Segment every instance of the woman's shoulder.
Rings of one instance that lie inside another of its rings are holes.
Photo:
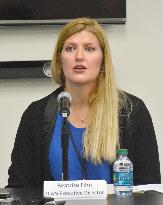
[[[127,110],[127,113],[134,114],[138,113],[143,114],[145,111],[145,113],[149,113],[147,108],[143,100],[140,98],[130,93],[124,91],[120,91],[120,102],[121,106],[120,107],[123,112],[125,111],[126,112]]]
[[[29,105],[25,111],[24,110],[24,115],[33,116],[37,116],[38,114],[38,116],[44,113],[45,109],[46,106],[49,101],[53,101],[54,104],[57,103],[57,97],[60,92],[62,92],[63,89],[64,88],[60,87],[58,88],[54,91],[48,95],[38,100],[34,101],[31,103]]]
[[[131,105],[135,107],[136,106],[145,106],[145,104],[143,100],[139,97],[125,91],[120,90],[122,91],[118,92],[121,94],[119,94],[120,98],[120,102],[121,102],[128,106]]]
[[[139,97],[125,91],[120,91],[120,97],[122,97],[122,98],[135,104],[141,103],[144,101]]]
[[[127,116],[131,119],[132,118],[138,118],[139,121],[141,121],[141,119],[151,119],[151,116],[149,111],[146,105],[142,99],[134,95],[124,91],[120,91],[120,103],[121,101],[120,110],[120,114],[123,116]]]

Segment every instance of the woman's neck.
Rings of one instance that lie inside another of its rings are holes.
[[[88,123],[89,105],[89,97],[92,91],[93,90],[88,87],[89,86],[85,87],[81,86],[77,87],[77,86],[74,87],[70,86],[66,86],[64,90],[68,92],[72,95],[71,110],[70,117],[69,115],[69,120],[74,126],[79,127],[87,127]]]
[[[72,95],[72,106],[81,108],[82,107],[86,107],[84,106],[88,107],[89,103],[89,99],[90,95],[94,89],[94,87],[84,86],[85,85],[79,86],[66,85],[64,90],[68,92]]]

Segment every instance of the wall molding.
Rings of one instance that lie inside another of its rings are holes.
[[[36,60],[32,61],[6,61],[0,62],[0,79],[11,79],[28,78],[42,78],[51,77],[50,70],[50,62],[52,61],[46,60]]]

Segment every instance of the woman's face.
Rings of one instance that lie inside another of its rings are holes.
[[[103,53],[97,38],[94,34],[88,31],[85,30],[80,32],[73,35],[65,41],[61,54],[60,58],[65,80],[66,85],[69,85],[73,84],[77,85],[88,84],[92,84],[92,85],[96,84],[98,75],[99,75],[100,70],[103,59]]]

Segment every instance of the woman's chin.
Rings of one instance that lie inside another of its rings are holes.
[[[97,80],[93,80],[79,79],[74,79],[76,80],[69,81],[68,84],[75,86],[75,85],[78,86],[82,86],[89,85],[87,86],[92,85],[96,84]]]

